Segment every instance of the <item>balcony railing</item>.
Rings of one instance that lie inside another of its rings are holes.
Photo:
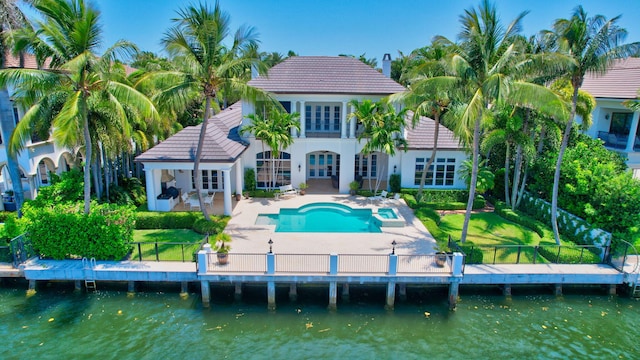
[[[604,146],[615,149],[626,149],[630,134],[618,134],[602,131],[598,131],[598,138],[604,141]],[[633,149],[636,151],[640,151],[640,135],[635,137]]]

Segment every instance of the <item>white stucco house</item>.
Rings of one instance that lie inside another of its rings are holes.
[[[54,143],[50,138],[42,139],[33,136],[27,141],[25,149],[19,152],[17,159],[22,181],[24,199],[34,199],[40,187],[50,185],[49,173],[61,173],[67,171],[74,166],[74,156],[77,152],[72,149],[63,148]],[[11,97],[14,89],[0,89],[0,115],[10,117],[10,119],[4,119],[0,124],[10,124],[11,129],[3,129],[10,133],[23,116],[24,110],[15,105]],[[15,190],[7,169],[7,153],[6,144],[8,140],[0,137],[0,192]],[[38,68],[34,56],[26,54],[22,59],[6,54],[5,68]],[[7,210],[15,210],[8,207]]]
[[[639,122],[640,112],[634,112],[623,105],[624,101],[635,99],[639,96],[640,84],[640,58],[629,58],[616,61],[612,67],[603,75],[588,74],[584,80],[582,89],[593,95],[596,99],[596,107],[593,112],[593,123],[586,133],[593,138],[603,139],[605,146],[611,150],[619,152],[627,158],[627,164],[636,178],[640,178],[640,127]]]
[[[391,57],[387,54],[384,58],[382,74],[356,59],[348,57],[306,56],[291,57],[270,69],[267,75],[255,77],[248,84],[272,93],[288,112],[298,112],[300,116],[300,131],[291,130],[295,142],[281,153],[276,177],[278,185],[308,183],[308,192],[313,192],[314,184],[330,184],[336,193],[348,193],[350,181],[363,179],[365,189],[370,178],[380,191],[387,186],[390,174],[400,174],[402,187],[418,187],[421,173],[431,153],[436,122],[423,116],[414,128],[410,117],[401,135],[409,142],[408,151],[398,150],[394,157],[379,152],[364,156],[361,151],[365,143],[357,139],[359,129],[357,121],[351,121],[348,117],[352,110],[348,104],[352,99],[376,101],[406,89],[389,78]],[[209,119],[208,133],[201,163],[203,182],[201,191],[221,192],[224,196],[215,196],[216,201],[224,201],[224,214],[231,215],[232,193],[244,190],[244,169],[254,168],[258,188],[267,187],[267,170],[271,157],[267,147],[263,147],[260,140],[249,134],[240,135],[240,129],[251,123],[247,116],[255,111],[253,104],[242,100]],[[167,200],[165,196],[158,196],[172,186],[184,193],[197,191],[192,176],[193,163],[200,126],[186,128],[136,158],[145,167],[148,210],[170,211],[180,200]],[[441,125],[437,157],[427,179],[427,188],[460,189],[467,187],[457,171],[467,156],[465,150],[449,129]]]

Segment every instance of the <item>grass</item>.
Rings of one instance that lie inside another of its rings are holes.
[[[134,230],[133,241],[142,243],[134,246],[131,256],[132,260],[141,260],[153,261],[157,260],[164,261],[193,261],[193,254],[197,251],[204,236],[189,229],[156,229],[152,230]]]

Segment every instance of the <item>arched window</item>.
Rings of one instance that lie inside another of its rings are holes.
[[[279,158],[273,160],[271,151],[267,151],[256,154],[256,174],[257,188],[272,188],[277,186],[286,185],[291,183],[291,155],[286,152],[280,152]]]

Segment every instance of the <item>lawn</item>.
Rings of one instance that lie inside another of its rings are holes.
[[[551,230],[545,230],[545,236],[542,238],[534,231],[517,224],[511,222],[494,213],[478,213],[472,215],[468,230],[467,241],[475,245],[484,246],[507,245],[537,245],[541,243],[550,244],[556,244]],[[460,239],[461,235],[461,231],[464,219],[464,214],[449,214],[441,217],[440,229],[450,234],[455,239]]]
[[[193,261],[193,255],[197,250],[205,236],[188,229],[155,229],[153,230],[134,230],[133,241],[140,244],[134,244],[131,256],[131,260],[166,261]]]

